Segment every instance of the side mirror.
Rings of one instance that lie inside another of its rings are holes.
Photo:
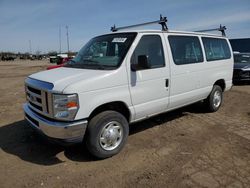
[[[150,66],[148,62],[148,57],[145,55],[139,55],[137,60],[138,64],[131,64],[131,70],[134,72],[138,70],[141,70],[150,68]]]

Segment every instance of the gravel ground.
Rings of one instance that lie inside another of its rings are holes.
[[[217,113],[205,113],[199,104],[192,105],[172,112],[166,113],[130,126],[130,134],[127,144],[120,154],[105,160],[95,160],[81,144],[69,147],[64,147],[49,143],[36,134],[28,127],[23,119],[22,104],[25,100],[23,83],[26,76],[32,73],[43,70],[49,65],[47,61],[20,61],[16,60],[12,62],[0,62],[0,91],[1,95],[0,102],[0,183],[1,187],[213,187],[250,187],[250,85],[234,86],[230,92],[224,93],[224,103]]]

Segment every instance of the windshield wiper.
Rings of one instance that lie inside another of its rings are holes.
[[[88,63],[83,63],[83,65],[89,66],[93,67],[92,66],[100,70],[105,70],[106,69],[104,65],[100,64],[100,62],[90,59],[83,59],[83,62],[90,62]]]
[[[69,63],[66,64],[65,67],[80,68],[92,69],[103,70],[110,70],[114,68],[114,66],[112,66],[100,64],[100,62],[89,59],[83,59],[82,62],[77,62],[74,60],[70,60]]]
[[[100,63],[100,62],[89,59],[83,59],[83,62],[89,62],[89,64],[95,64],[95,65]]]

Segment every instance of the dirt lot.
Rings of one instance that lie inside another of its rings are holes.
[[[130,126],[130,135],[127,144],[121,153],[109,159],[97,161],[92,158],[83,145],[68,147],[62,147],[48,142],[41,138],[28,127],[23,119],[22,104],[25,100],[23,85],[24,79],[29,74],[45,69],[48,63],[43,61],[15,61],[13,62],[0,62],[0,89],[1,95],[0,102],[1,106],[0,111],[0,187],[7,187],[214,187],[250,187],[250,86],[234,86],[230,92],[225,93],[223,106],[218,112],[210,114],[204,112],[199,104],[194,105],[170,112]]]

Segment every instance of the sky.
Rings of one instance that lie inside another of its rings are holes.
[[[116,24],[117,27],[127,25],[151,21],[158,20],[160,14],[167,17],[168,21],[168,26],[170,30],[182,30],[189,31],[205,29],[217,27],[221,24],[227,27],[226,33],[228,38],[250,38],[250,0],[121,0],[62,0],[0,0],[0,52],[30,52],[30,45],[33,54],[39,51],[43,53],[54,51],[59,51],[59,29],[61,26],[61,47],[62,51],[67,51],[66,25],[68,26],[70,51],[78,51],[90,38],[109,32],[112,25]],[[146,27],[141,29],[160,29],[160,25]]]

